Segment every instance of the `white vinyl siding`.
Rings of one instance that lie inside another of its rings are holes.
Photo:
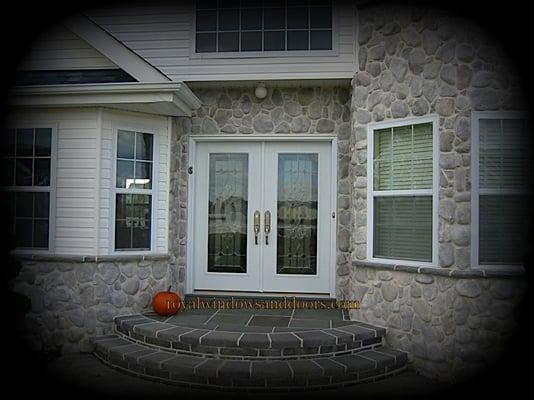
[[[21,70],[65,70],[88,69],[116,69],[117,66],[87,43],[66,28],[58,24],[49,31],[40,36],[31,46],[19,68]]]
[[[529,130],[526,119],[519,114],[486,112],[473,114],[473,197],[472,201],[473,211],[473,266],[498,267],[521,265],[524,260],[526,241],[528,235],[529,209],[530,199],[528,191],[529,178],[527,173],[530,169],[528,138]]]
[[[113,217],[112,212],[114,200],[112,191],[114,167],[112,161],[114,157],[113,149],[114,145],[113,132],[120,126],[155,132],[158,136],[158,148],[154,150],[158,161],[157,170],[157,190],[154,194],[157,203],[153,212],[154,222],[157,217],[157,229],[154,233],[155,237],[155,245],[151,252],[156,253],[167,253],[168,189],[168,122],[166,117],[96,108],[70,108],[65,109],[20,110],[13,115],[9,122],[9,126],[54,126],[56,130],[56,165],[52,172],[56,179],[55,186],[55,195],[51,195],[51,204],[55,199],[55,205],[50,214],[51,233],[50,240],[50,253],[61,255],[101,255],[112,254]]]
[[[354,74],[355,54],[355,14],[353,6],[350,2],[334,2],[333,10],[334,18],[333,43],[336,50],[326,55],[319,56],[302,52],[281,55],[265,54],[237,58],[229,56],[225,58],[218,57],[210,58],[195,53],[194,45],[195,27],[195,9],[194,0],[170,6],[149,5],[114,8],[102,8],[90,11],[88,16],[103,28],[173,80],[182,81],[203,81],[273,79],[305,79],[352,78]]]
[[[437,260],[436,229],[437,192],[436,181],[436,153],[437,119],[433,117],[425,118],[384,122],[376,124],[370,124],[368,140],[368,258],[374,260],[388,260],[392,262],[419,262],[434,266]]]

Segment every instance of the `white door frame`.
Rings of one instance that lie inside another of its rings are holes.
[[[331,142],[332,164],[331,169],[332,173],[331,188],[330,186],[332,208],[331,213],[335,213],[335,219],[330,228],[331,241],[330,256],[330,293],[330,297],[335,297],[336,289],[336,279],[337,223],[337,137],[330,135],[255,135],[248,136],[239,135],[190,135],[188,152],[189,160],[188,168],[193,168],[193,173],[188,175],[187,214],[186,255],[186,294],[194,294],[194,231],[195,227],[194,220],[195,168],[196,158],[196,147],[199,142],[291,142],[299,141],[314,142]]]

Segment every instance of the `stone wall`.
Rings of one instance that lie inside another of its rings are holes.
[[[526,290],[526,282],[522,278],[507,279],[472,269],[470,264],[471,206],[470,152],[471,148],[471,111],[524,109],[519,79],[495,40],[489,37],[472,22],[431,11],[411,9],[405,6],[369,6],[359,10],[359,69],[352,82],[353,93],[351,106],[352,128],[355,143],[349,173],[354,177],[352,238],[350,248],[352,268],[349,276],[338,282],[348,297],[361,301],[361,309],[351,311],[351,318],[388,327],[387,340],[391,346],[408,351],[415,368],[428,375],[446,380],[466,378],[471,373],[479,372],[506,349],[505,341],[514,333],[513,310]],[[431,115],[439,114],[439,174],[439,269],[378,265],[366,262],[367,242],[367,127],[369,123],[401,118]]]
[[[12,284],[15,290],[31,299],[31,310],[25,317],[21,330],[25,341],[30,348],[37,350],[57,350],[63,353],[88,351],[92,349],[90,339],[98,335],[112,333],[112,321],[115,316],[143,312],[151,310],[151,301],[155,293],[166,289],[175,282],[176,271],[169,265],[167,257],[155,257],[151,259],[115,259],[109,258],[100,262],[86,261],[72,257],[62,259],[36,260],[23,260],[20,274]]]
[[[359,262],[351,275],[351,285],[354,298],[361,300],[360,310],[351,310],[351,318],[387,327],[386,341],[391,347],[409,352],[409,359],[415,369],[426,375],[437,379],[453,381],[463,380],[482,372],[493,364],[509,347],[516,332],[517,325],[514,319],[514,311],[528,288],[526,281],[520,278],[484,277],[480,274],[465,273],[460,276],[449,276],[445,273],[418,273],[416,269],[393,270],[392,266],[371,267]]]
[[[338,139],[338,237],[337,270],[340,276],[347,277],[350,270],[349,266],[350,226],[352,222],[351,200],[350,196],[352,183],[349,173],[349,167],[351,146],[350,113],[350,92],[347,87],[269,87],[267,96],[261,100],[255,97],[253,88],[194,89],[195,94],[201,99],[203,105],[194,114],[191,118],[175,118],[171,152],[173,156],[171,168],[171,187],[170,250],[172,262],[178,266],[181,295],[185,292],[187,224],[187,179],[189,135],[209,135],[230,134],[243,136],[272,134],[291,135],[336,134]]]

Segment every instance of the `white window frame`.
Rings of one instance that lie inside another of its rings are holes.
[[[439,194],[439,116],[435,114],[423,117],[398,119],[368,124],[367,141],[367,251],[367,260],[371,262],[402,265],[421,266],[439,268],[438,262],[439,258],[438,224]],[[397,196],[432,195],[432,262],[390,259],[374,257],[374,201],[377,191],[374,190],[373,184],[374,133],[377,130],[412,125],[422,124],[425,123],[432,123],[433,129],[433,144],[433,172],[432,189],[396,190],[379,191],[379,196]]]
[[[331,5],[332,9],[332,49],[328,50],[295,50],[273,51],[263,51],[213,52],[206,52],[196,53],[196,18],[197,14],[196,1],[192,7],[192,13],[190,35],[190,59],[214,59],[237,58],[248,58],[301,57],[311,57],[315,56],[332,57],[339,56],[339,21],[340,17],[336,1],[333,0]]]
[[[50,255],[54,253],[55,249],[56,219],[56,190],[57,168],[57,142],[58,122],[42,121],[37,120],[20,124],[13,123],[7,126],[8,129],[35,129],[46,128],[51,129],[50,185],[46,187],[44,186],[12,186],[3,188],[7,192],[26,192],[30,193],[37,192],[44,192],[49,193],[49,225],[48,248],[15,248],[12,253],[23,255],[33,254]]]
[[[159,162],[159,138],[158,131],[144,126],[134,126],[118,125],[113,127],[112,164],[111,195],[110,214],[110,246],[110,254],[115,255],[141,255],[157,253],[157,217],[158,190]],[[127,131],[150,134],[153,136],[152,184],[152,189],[129,189],[116,187],[117,179],[117,153],[118,131]],[[126,249],[115,249],[115,242],[116,220],[116,198],[117,194],[143,194],[151,196],[151,220],[150,247],[148,250]]]
[[[471,118],[471,267],[476,269],[494,271],[524,271],[524,266],[515,264],[480,264],[479,259],[479,198],[480,194],[527,194],[527,192],[521,190],[517,191],[497,189],[486,189],[482,190],[478,187],[480,182],[479,167],[480,148],[479,141],[480,136],[479,127],[479,121],[482,119],[528,119],[524,112],[516,111],[477,111],[472,113]]]

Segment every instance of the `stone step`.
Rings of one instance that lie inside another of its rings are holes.
[[[227,327],[223,330],[219,330],[214,327],[208,328],[204,325],[197,326],[170,324],[140,314],[116,317],[114,321],[117,335],[138,343],[164,351],[205,357],[239,359],[243,360],[260,358],[271,359],[302,359],[320,356],[324,357],[352,353],[375,347],[381,344],[386,329],[355,321],[348,321],[343,325],[335,328],[313,329],[294,329],[283,332],[264,332],[246,331],[250,327],[238,326],[233,330]]]
[[[116,335],[107,335],[95,339],[95,355],[110,366],[141,377],[166,383],[222,390],[237,390],[258,391],[318,389],[351,385],[380,379],[398,373],[405,368],[408,354],[381,346],[351,354],[306,359],[274,360],[259,359],[251,360],[236,360],[195,356],[170,352],[133,342],[127,338]]]

